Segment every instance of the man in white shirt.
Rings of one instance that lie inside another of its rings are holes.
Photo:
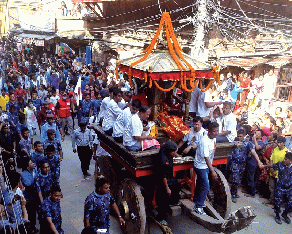
[[[206,129],[202,128],[203,123],[203,119],[201,117],[197,116],[196,115],[193,119],[193,127],[191,127],[190,133],[189,133],[182,138],[178,145],[178,148],[183,150],[182,153],[185,154],[195,156],[197,146],[201,140]]]
[[[225,102],[223,105],[223,110],[222,108],[223,113],[222,122],[222,132],[221,130],[216,139],[217,143],[228,142],[233,142],[237,134],[236,130],[237,122],[235,115],[232,112],[232,103],[230,102]]]
[[[236,131],[236,127],[237,123],[235,115],[232,112],[232,103],[230,102],[224,102],[223,105],[223,109],[222,107],[223,114],[221,122],[222,124],[222,129],[218,135],[217,140],[216,138],[217,143],[228,142],[233,142],[237,134]]]
[[[97,120],[100,125],[102,125],[102,122],[105,115],[106,114],[107,106],[110,101],[113,97],[113,87],[112,87],[110,88],[109,89],[109,97],[105,97],[102,101],[100,108],[99,114]]]
[[[204,134],[197,148],[196,155],[194,161],[194,169],[197,176],[194,201],[195,205],[195,211],[199,214],[203,215],[205,213],[203,209],[204,203],[205,200],[209,191],[209,182],[208,175],[210,170],[212,179],[217,180],[217,175],[212,165],[213,160],[215,151],[216,138],[218,134],[218,130],[219,126],[217,122],[212,122],[209,126],[208,132]]]
[[[145,106],[142,106],[137,114],[133,115],[131,121],[125,129],[123,139],[123,144],[128,150],[133,151],[137,151],[141,150],[141,140],[147,139],[148,140],[152,140],[153,138],[152,136],[148,135],[149,136],[142,135],[143,133],[143,125],[142,120],[146,121],[149,117],[151,113],[151,109],[147,106],[143,105]]]
[[[204,122],[203,127],[206,128],[207,128],[207,123],[209,119],[209,115],[212,107],[222,104],[222,101],[216,101],[218,102],[213,101],[212,94],[214,90],[215,86],[216,85],[211,85],[209,89],[205,92],[201,92],[198,99],[198,109],[197,116],[203,117],[202,118]]]
[[[268,106],[271,100],[274,96],[275,91],[277,82],[277,76],[275,75],[273,70],[271,69],[269,72],[264,75],[264,89],[262,93],[260,94],[261,104],[262,109],[268,109]]]
[[[122,100],[123,96],[122,91],[119,89],[114,89],[113,94],[113,99],[108,103],[106,113],[103,120],[102,124],[102,128],[103,130],[106,134],[111,136],[113,132],[113,127],[116,120],[118,116],[122,113],[122,109],[118,106],[118,103]]]
[[[191,98],[189,104],[189,115],[193,118],[195,117],[198,111],[198,99],[199,97],[201,92],[199,88],[198,87],[197,85],[192,92],[191,94]]]
[[[137,113],[141,107],[141,101],[137,99],[135,99],[131,102],[131,106],[123,110],[123,111],[118,117],[115,123],[114,124],[112,137],[119,143],[123,143],[123,138],[125,127],[129,124],[131,120],[133,115]]]

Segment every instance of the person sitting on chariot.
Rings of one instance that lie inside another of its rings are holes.
[[[223,108],[222,127],[222,131],[218,131],[220,132],[218,135],[217,140],[216,138],[217,143],[228,142],[233,142],[237,134],[236,130],[237,122],[235,115],[232,112],[232,103],[230,102],[224,102],[223,104]]]
[[[128,125],[131,120],[133,115],[136,114],[141,107],[141,101],[137,99],[136,99],[131,102],[131,106],[124,109],[120,115],[118,117],[114,124],[112,137],[119,143],[123,143],[123,136],[125,127]]]
[[[197,116],[193,118],[193,127],[191,127],[190,133],[189,133],[182,138],[178,144],[179,151],[183,153],[182,154],[186,155],[190,155],[195,156],[196,152],[196,149],[198,144],[201,140],[204,133],[205,132],[206,132],[204,128],[202,128],[203,123],[203,119],[201,117]]]
[[[106,111],[102,124],[102,128],[103,130],[106,134],[111,136],[113,132],[113,130],[114,124],[118,116],[122,113],[122,109],[118,106],[118,103],[121,102],[123,95],[121,90],[119,89],[114,89],[113,94],[113,99],[108,103]]]
[[[142,120],[146,121],[149,117],[151,113],[151,109],[147,106],[143,105],[140,109],[138,113],[132,116],[132,118],[130,122],[125,129],[123,137],[123,145],[130,151],[138,151],[142,149],[141,142],[141,140],[152,140],[153,138],[152,136],[148,135],[143,135],[143,130],[145,131],[149,130],[144,128],[143,129],[143,125]]]

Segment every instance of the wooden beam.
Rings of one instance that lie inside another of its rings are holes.
[[[92,7],[90,3],[85,3],[87,7],[89,7],[94,13],[98,18],[102,19],[103,16],[102,16],[95,11],[94,7]]]

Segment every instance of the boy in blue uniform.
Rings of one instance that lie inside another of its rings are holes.
[[[89,93],[85,93],[85,99],[80,101],[80,104],[81,116],[79,120],[79,123],[81,120],[85,120],[87,123],[89,119],[92,115],[93,109],[93,104],[91,100],[91,94]]]
[[[45,150],[45,155],[50,167],[51,172],[54,185],[55,184],[59,184],[60,170],[60,161],[59,157],[56,153],[55,151],[55,147],[52,145],[48,145],[46,149]]]
[[[247,176],[248,194],[246,194],[246,196],[254,198],[256,193],[256,185],[255,176],[258,166],[260,169],[264,167],[263,163],[260,160],[258,156],[261,152],[264,146],[264,142],[261,139],[263,135],[263,131],[262,130],[258,130],[253,135],[251,143],[253,144],[256,154],[252,154],[251,152],[248,154],[247,159],[246,165],[247,171],[246,170]]]
[[[56,134],[55,135],[55,130],[53,129],[48,129],[47,132],[48,137],[43,143],[43,147],[45,151],[48,145],[53,145],[55,148],[56,155],[57,153],[61,162],[63,158],[63,154],[61,144],[59,140],[55,138]]]
[[[50,196],[44,200],[44,201],[41,205],[41,209],[40,230],[41,228],[40,233],[53,233],[64,234],[64,232],[61,227],[62,223],[61,211],[60,200],[62,196],[62,194],[61,190],[59,186],[52,186],[51,190],[50,191]]]
[[[45,159],[43,152],[43,146],[41,142],[39,141],[35,141],[34,144],[34,150],[31,154],[30,156],[30,160],[36,165],[37,169],[40,169],[41,165],[40,167],[40,162]]]
[[[276,214],[275,220],[277,224],[282,224],[282,222],[279,215],[281,212],[281,205],[283,201],[283,197],[286,196],[287,200],[287,205],[285,209],[282,214],[283,219],[286,223],[290,224],[291,222],[290,218],[288,217],[288,213],[292,211],[292,154],[291,152],[287,152],[283,161],[282,162],[278,162],[275,164],[271,164],[267,166],[272,167],[272,171],[277,170],[278,170],[278,178],[274,193],[274,210]]]
[[[238,194],[237,193],[238,187],[242,179],[245,170],[246,164],[246,159],[249,153],[251,153],[254,157],[258,157],[254,148],[253,144],[245,138],[245,130],[241,129],[237,131],[237,140],[242,142],[242,148],[236,148],[232,153],[230,159],[230,178],[231,188],[232,202],[236,203],[237,201]]]
[[[49,193],[53,182],[51,177],[50,168],[49,164],[47,160],[42,160],[40,163],[40,173],[39,171],[35,179],[36,188],[40,203],[42,203],[45,199],[49,197]]]

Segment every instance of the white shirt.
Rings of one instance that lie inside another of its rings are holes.
[[[208,89],[206,92],[201,92],[199,97],[198,100],[198,110],[197,115],[203,118],[204,117],[208,116],[211,110],[211,108],[207,108],[205,103],[208,102],[212,102],[212,96]]]
[[[264,89],[260,96],[261,99],[272,99],[273,95],[273,94],[275,91],[277,80],[277,76],[273,74],[271,77],[268,73],[264,75]]]
[[[115,122],[117,118],[122,112],[121,108],[119,107],[117,102],[112,99],[109,103],[108,102],[107,108],[102,124],[102,128],[105,132],[106,131],[110,129],[113,128]]]
[[[143,125],[141,120],[137,113],[134,115],[133,115],[131,120],[129,124],[126,127],[124,133],[123,141],[123,145],[128,146],[132,146],[138,141],[133,138],[135,136],[142,136],[143,130]]]
[[[127,108],[123,110],[121,114],[120,114],[116,120],[115,124],[114,122],[113,132],[112,136],[115,137],[120,137],[124,135],[124,131],[125,127],[129,124],[132,118],[132,114],[129,107],[127,107]]]
[[[55,106],[60,98],[57,94],[56,96],[51,96],[50,98],[50,102],[54,104]]]
[[[109,98],[111,97],[105,97],[102,101],[100,108],[100,112],[99,113],[97,122],[98,121],[99,123],[100,119],[103,119],[106,112],[107,106],[111,99]]]
[[[195,87],[191,94],[191,98],[189,104],[189,112],[198,112],[198,99],[200,95],[201,91],[198,87]]]
[[[203,135],[206,131],[202,126],[201,129],[197,132],[195,132],[193,126],[190,131],[191,132],[187,134],[181,139],[185,142],[188,142],[188,145],[192,142],[194,137],[197,139],[194,141],[197,145],[200,142],[203,136]]]
[[[121,102],[118,103],[118,106],[123,110],[127,104],[123,98],[121,101]]]
[[[214,156],[216,140],[216,138],[210,139],[207,132],[205,132],[201,140],[198,145],[196,152],[196,155],[194,161],[194,167],[198,168],[199,169],[207,169],[208,167],[206,163],[205,158],[209,158],[211,164],[212,164]]]
[[[226,136],[229,142],[233,142],[237,134],[236,129],[237,122],[236,119],[235,115],[232,113],[231,113],[227,115],[223,115],[222,120],[222,131],[230,131],[231,133],[227,135]]]
[[[211,123],[212,122],[217,122],[219,124],[219,128],[218,129],[220,134],[222,131],[222,117],[218,117],[217,116],[216,121],[215,120],[213,116],[213,113],[210,118]]]

